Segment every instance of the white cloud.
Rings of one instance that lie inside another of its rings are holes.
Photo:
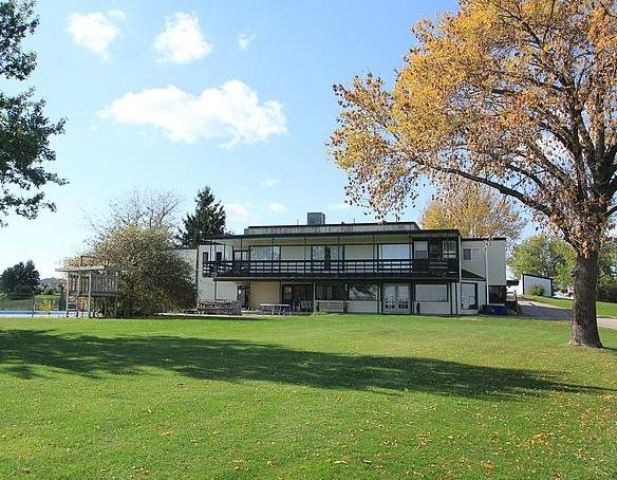
[[[247,203],[225,203],[224,205],[225,211],[230,220],[235,221],[240,221],[246,223],[250,221],[252,217],[249,210],[251,205]]]
[[[177,12],[171,17],[167,17],[165,21],[165,26],[163,30],[156,38],[154,43],[154,47],[161,55],[161,60],[178,64],[182,64],[197,60],[209,54],[212,50],[212,45],[207,41],[202,32],[196,15],[181,12]]]
[[[343,202],[335,204],[332,204],[328,206],[328,210],[346,210],[351,209],[351,205],[347,203]]]
[[[286,122],[281,103],[274,101],[267,101],[260,103],[256,92],[241,81],[233,80],[225,83],[221,86],[205,89],[200,96],[196,97],[172,85],[162,88],[145,89],[136,93],[129,92],[98,113],[99,117],[110,119],[122,124],[149,125],[162,129],[172,140],[191,143],[216,138],[223,139],[225,148],[241,143],[252,143],[266,141],[271,135],[280,135],[286,133]]]
[[[117,23],[126,20],[126,14],[120,10],[111,10],[106,13],[100,12],[92,12],[84,14],[77,12],[70,15],[68,21],[68,30],[74,42],[78,45],[100,56],[107,61],[110,57],[108,49],[111,43],[121,35],[121,30]]]
[[[287,212],[287,208],[286,206],[282,204],[277,202],[274,202],[269,204],[269,208],[272,212],[277,213],[283,213]]]
[[[244,51],[248,50],[249,47],[254,40],[255,40],[256,36],[255,34],[245,34],[243,33],[238,35],[237,43],[240,50]]]
[[[265,188],[272,188],[276,186],[280,183],[279,179],[272,178],[268,178],[260,182],[260,186],[261,186]]]

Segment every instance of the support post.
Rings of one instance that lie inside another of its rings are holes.
[[[316,311],[316,284],[317,283],[313,282],[313,313],[317,312]]]
[[[88,299],[87,303],[88,307],[88,318],[92,318],[92,272],[89,273],[88,282]]]
[[[67,272],[67,276],[66,295],[66,303],[65,307],[66,313],[66,318],[70,317],[69,316],[69,297],[71,278],[71,274]]]

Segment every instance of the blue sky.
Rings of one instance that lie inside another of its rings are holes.
[[[324,144],[335,125],[338,108],[331,85],[370,71],[392,81],[406,51],[414,44],[409,28],[418,20],[456,7],[453,0],[393,1],[286,1],[40,0],[37,8],[42,24],[27,44],[38,52],[38,67],[29,82],[47,99],[49,116],[68,119],[66,134],[54,140],[58,162],[49,166],[70,182],[67,186],[47,188],[48,197],[57,203],[57,213],[44,212],[33,222],[10,215],[8,226],[0,230],[0,269],[25,259],[33,259],[44,277],[52,274],[63,258],[80,250],[89,234],[87,216],[100,214],[110,200],[137,188],[174,191],[184,199],[183,211],[191,210],[194,194],[207,184],[227,206],[230,229],[240,232],[247,224],[303,223],[307,211],[325,211],[328,222],[372,220],[359,208],[342,208],[346,178],[326,155]],[[409,208],[404,219],[417,220],[420,212]]]

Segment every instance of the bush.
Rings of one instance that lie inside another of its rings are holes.
[[[544,296],[545,290],[543,286],[536,284],[531,287],[530,291],[532,296]]]
[[[612,278],[601,278],[598,283],[598,300],[610,302],[617,302],[617,280]]]

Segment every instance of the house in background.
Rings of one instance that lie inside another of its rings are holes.
[[[244,308],[257,310],[266,304],[283,304],[295,311],[312,311],[397,314],[476,314],[487,304],[504,306],[506,299],[505,239],[462,238],[458,230],[421,230],[415,222],[327,224],[323,213],[308,213],[307,225],[249,226],[242,235],[225,235],[214,237],[196,249],[181,251],[186,260],[195,266],[199,302],[218,300],[240,302]]]

